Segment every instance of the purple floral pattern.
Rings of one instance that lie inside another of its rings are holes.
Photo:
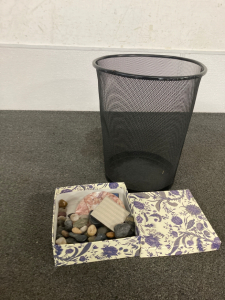
[[[173,216],[171,220],[174,224],[179,225],[181,225],[183,222],[181,218],[177,216]]]
[[[219,249],[221,242],[194,198],[189,190],[175,190],[177,191],[172,191],[144,193],[145,197],[139,197],[139,194],[129,194],[129,202],[132,210],[137,222],[137,228],[140,236],[142,237],[140,253],[140,257],[166,256],[171,255],[181,255],[191,253],[210,251]]]
[[[109,258],[113,256],[116,256],[118,252],[118,249],[116,247],[112,246],[107,246],[103,248],[102,247],[103,253],[103,254],[107,256]]]
[[[197,215],[201,214],[201,209],[195,205],[188,205],[187,204],[186,209],[191,215]]]
[[[137,216],[136,220],[138,223],[142,223],[143,219],[141,216]]]
[[[159,241],[159,237],[155,235],[155,237],[153,234],[149,234],[151,235],[145,237],[145,241],[149,246],[159,248],[160,244],[161,245]]]
[[[110,184],[109,182],[109,187],[110,189],[114,189],[118,188],[119,184],[116,182],[111,182]]]
[[[128,201],[131,211],[134,216],[136,223],[136,232],[138,236],[123,239],[109,240],[101,242],[87,243],[72,245],[63,245],[59,246],[54,244],[54,225],[53,228],[52,237],[54,258],[56,266],[85,263],[104,260],[118,259],[137,256],[144,257],[151,257],[177,255],[217,250],[220,248],[221,241],[218,237],[189,190],[179,190],[177,191],[155,192],[148,193],[128,194]],[[56,189],[55,197],[61,194],[74,191],[95,190],[108,188],[113,189],[126,188],[123,183],[101,183],[98,184],[74,186]],[[55,200],[54,202],[54,212],[55,210]]]
[[[58,266],[75,264],[86,263],[103,260],[107,260],[124,258],[137,256],[138,251],[140,251],[140,237],[136,236],[138,237],[133,237],[121,239],[116,239],[112,241],[109,240],[90,243],[77,244],[73,245],[62,245],[60,246],[56,245],[53,247],[54,251],[54,255],[55,265]]]

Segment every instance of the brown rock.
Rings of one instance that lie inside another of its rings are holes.
[[[59,216],[58,219],[59,220],[65,221],[66,219],[66,217],[64,216]]]
[[[130,222],[134,222],[134,217],[130,215],[128,215],[125,220],[125,222],[129,223]]]
[[[113,232],[107,232],[106,235],[109,239],[110,237],[110,239],[115,237],[115,233]]]
[[[75,227],[73,229],[72,227],[72,232],[76,234],[82,234],[82,232],[79,228]]]
[[[66,239],[63,237],[61,237],[56,240],[56,244],[60,245],[65,244],[67,244]]]
[[[65,208],[67,206],[67,202],[65,200],[61,199],[59,202],[59,208]]]
[[[97,229],[95,225],[90,225],[88,228],[87,232],[89,237],[93,236],[97,233]]]
[[[64,223],[66,219],[64,216],[59,216],[57,219],[57,224],[58,226],[62,226],[63,228],[64,224]]]
[[[62,230],[61,233],[63,236],[67,238],[68,236],[69,238],[69,234],[66,230]]]

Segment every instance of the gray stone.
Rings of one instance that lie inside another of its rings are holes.
[[[62,234],[57,233],[56,235],[56,239],[59,239],[57,238],[63,237]]]
[[[71,231],[73,227],[73,224],[71,220],[67,220],[64,222],[65,230],[67,231]]]
[[[105,234],[110,231],[106,226],[101,226],[103,227],[99,227],[97,231],[97,236],[101,234]]]
[[[125,222],[130,225],[131,225],[131,228],[132,232],[135,232],[135,222],[129,221]]]
[[[65,227],[60,226],[58,227],[57,228],[57,234],[61,234],[62,230],[65,230]]]
[[[96,238],[96,236],[92,236],[88,238],[89,243],[90,242],[94,242]]]
[[[79,235],[72,232],[69,232],[69,236],[73,238],[75,238]]]
[[[95,241],[103,241],[107,238],[105,234],[100,234],[96,236]]]
[[[58,209],[58,212],[66,212],[66,209],[61,207]]]
[[[75,237],[75,238],[77,242],[85,242],[87,240],[87,236],[85,235],[80,235],[80,234]]]
[[[118,224],[114,227],[115,237],[118,238],[124,238],[131,235],[132,231],[131,225],[127,223],[121,223],[123,224]]]
[[[78,242],[74,239],[74,238],[70,237],[66,239],[67,244],[74,244]]]
[[[80,219],[74,222],[73,223],[73,227],[76,227],[80,229],[81,228],[85,226],[87,226],[88,222],[88,218],[80,218]]]

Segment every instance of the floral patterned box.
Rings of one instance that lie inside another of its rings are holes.
[[[124,183],[100,183],[98,184],[80,185],[56,189],[54,201],[52,233],[52,242],[55,266],[59,266],[92,262],[132,257],[136,256],[145,257],[151,257],[177,255],[196,253],[217,250],[219,249],[221,242],[194,198],[189,190],[179,190],[129,194]],[[77,205],[84,196],[98,190],[108,191],[112,193],[118,193],[126,208],[134,217],[136,225],[136,236],[127,238],[70,245],[55,245],[55,239],[57,226],[58,202],[61,199],[67,200],[68,204],[69,213],[74,212]]]
[[[55,192],[53,213],[52,234],[52,242],[55,266],[69,265],[74,264],[86,263],[98,261],[117,259],[139,256],[140,250],[140,241],[141,237],[135,236],[126,238],[102,241],[88,243],[59,245],[55,244],[57,226],[58,206],[58,202],[61,198],[68,202],[67,211],[68,214],[74,212],[78,204],[87,194],[101,190],[119,194],[119,197],[123,202],[127,210],[130,211],[130,207],[128,201],[128,193],[124,183],[97,183],[99,184],[80,185],[61,188],[57,188]]]
[[[219,249],[221,242],[219,238],[207,219],[189,190],[175,190],[171,191],[130,194],[128,196],[128,201],[130,204],[132,214],[135,216],[138,234],[141,236],[141,246],[140,257],[149,257],[164,256],[188,254],[202,252],[217,250]]]

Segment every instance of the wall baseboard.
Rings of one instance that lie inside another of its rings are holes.
[[[98,89],[96,72],[92,65],[92,61],[96,58],[105,55],[120,53],[154,53],[180,56],[198,60],[207,66],[208,72],[202,79],[199,90],[194,112],[214,112],[225,113],[225,86],[224,82],[225,74],[225,51],[171,50],[158,49],[114,48],[80,47],[69,46],[35,45],[22,45],[0,44],[0,110],[60,110],[83,111],[99,111]]]

